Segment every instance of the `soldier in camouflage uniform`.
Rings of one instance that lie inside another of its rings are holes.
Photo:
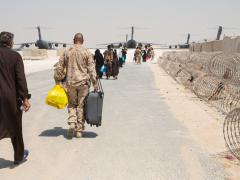
[[[103,53],[104,57],[104,63],[107,69],[106,75],[107,77],[108,80],[111,75],[112,75],[112,71],[113,55],[113,50],[112,50],[110,45],[108,45],[108,49]]]
[[[82,33],[77,33],[74,37],[74,46],[65,50],[59,61],[55,66],[54,75],[55,81],[58,82],[65,80],[66,82],[66,87],[69,101],[68,110],[69,115],[68,120],[69,127],[68,134],[69,137],[73,137],[74,135],[78,138],[82,137],[82,133],[84,130],[84,125],[85,121],[84,114],[84,100],[88,93],[89,92],[90,82],[91,81],[93,85],[95,90],[97,90],[97,86],[95,64],[92,55],[89,50],[84,47],[83,44],[84,41]]]

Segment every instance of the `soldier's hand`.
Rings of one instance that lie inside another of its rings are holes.
[[[98,86],[96,85],[94,85],[94,91],[97,92],[98,90]]]
[[[55,80],[55,84],[58,85],[59,85],[61,81]]]

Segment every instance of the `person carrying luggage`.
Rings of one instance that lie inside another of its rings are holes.
[[[74,37],[74,46],[69,48],[65,50],[59,61],[55,66],[54,71],[54,78],[57,83],[66,78],[66,86],[69,104],[68,105],[68,114],[69,112],[68,122],[69,126],[68,135],[69,138],[75,137],[79,138],[82,137],[85,128],[84,105],[84,101],[89,91],[90,85],[90,80],[92,83],[96,92],[98,88],[97,85],[95,65],[91,52],[83,46],[84,40],[82,33],[77,33]]]

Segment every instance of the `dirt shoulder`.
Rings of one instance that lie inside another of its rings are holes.
[[[240,179],[240,164],[228,151],[225,145],[223,134],[223,123],[225,116],[220,112],[217,109],[196,97],[192,92],[176,82],[160,67],[156,64],[149,64],[150,67],[154,74],[156,86],[160,89],[161,94],[170,108],[170,111],[174,114],[176,118],[184,124],[188,129],[192,136],[192,139],[195,141],[204,149],[214,158],[223,165],[227,174],[229,175],[229,179],[235,180]]]

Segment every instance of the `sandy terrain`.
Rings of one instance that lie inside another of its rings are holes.
[[[234,158],[231,155],[227,150],[224,140],[222,129],[225,116],[215,108],[203,101],[196,97],[192,92],[176,82],[169,76],[165,73],[163,69],[157,66],[158,65],[149,64],[155,75],[155,81],[160,90],[161,93],[165,98],[166,103],[169,105],[171,111],[189,130],[194,140],[200,144],[202,148],[206,149],[209,153],[221,163],[222,163],[226,171],[229,175],[229,179],[240,179],[240,169],[239,162]]]

